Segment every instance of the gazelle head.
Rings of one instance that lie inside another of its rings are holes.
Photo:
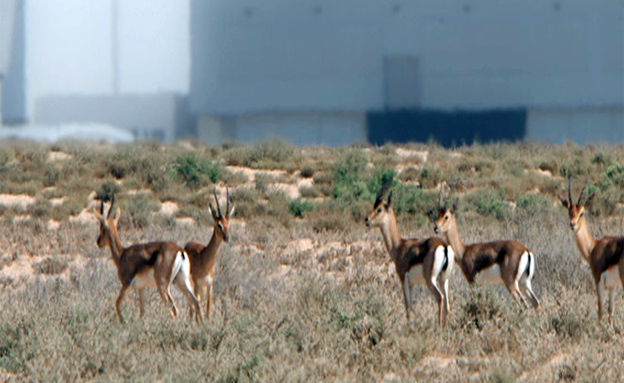
[[[388,192],[391,187],[393,183],[393,178],[384,184],[377,196],[373,209],[368,215],[365,219],[365,222],[368,227],[378,227],[383,225],[391,219],[392,219],[393,213],[391,204],[392,198],[392,191]],[[383,201],[386,193],[388,193],[387,201]]]
[[[222,240],[227,243],[229,243],[230,237],[229,226],[229,222],[230,216],[234,214],[235,207],[231,205],[231,198],[229,188],[226,188],[227,192],[227,202],[226,206],[225,215],[223,213],[217,196],[216,187],[213,192],[216,204],[216,210],[210,202],[209,206],[214,222],[214,231],[217,236]]]
[[[443,204],[443,187],[441,187],[438,201],[438,205],[437,209],[438,215],[434,228],[434,232],[437,234],[441,234],[443,235],[449,232],[455,223],[455,213],[458,207],[458,198],[453,198],[454,186],[451,190],[451,194],[450,199],[452,199],[453,203],[452,207],[448,208],[444,202]]]
[[[93,213],[100,223],[100,231],[97,240],[97,244],[100,249],[110,245],[112,240],[113,236],[118,236],[117,229],[119,219],[121,211],[119,207],[118,207],[113,217],[115,201],[115,195],[113,194],[110,208],[107,215],[105,215],[104,201],[102,199],[99,211],[94,208]]]
[[[570,228],[575,232],[586,225],[586,211],[589,207],[596,193],[592,193],[583,204],[582,200],[588,183],[588,178],[587,178],[576,203],[573,202],[572,197],[572,178],[570,174],[568,178],[568,199],[560,198],[562,205],[568,209],[570,220]]]

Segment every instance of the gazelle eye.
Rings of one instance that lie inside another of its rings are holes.
[[[380,208],[382,207],[378,208],[377,212],[380,213],[382,212],[382,208]]]
[[[444,219],[446,220],[450,219],[449,218],[448,214],[447,217],[446,215]]]

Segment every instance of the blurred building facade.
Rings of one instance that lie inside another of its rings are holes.
[[[443,136],[449,141],[464,127],[464,136],[453,141],[458,144],[475,140],[487,141],[490,130],[509,139],[537,139],[557,143],[572,141],[579,143],[624,142],[624,2],[617,0],[591,2],[576,0],[540,2],[460,1],[433,1],[324,0],[308,1],[191,0],[191,69],[190,110],[197,118],[197,132],[204,141],[216,144],[228,139],[251,141],[274,135],[285,137],[298,144],[322,144],[339,145],[360,141],[383,143],[386,138],[396,141]]]
[[[0,5],[0,124],[20,124],[25,122],[27,118],[25,80],[25,27],[24,22],[25,0],[1,0]]]

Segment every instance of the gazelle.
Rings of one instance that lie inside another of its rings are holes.
[[[191,269],[191,277],[193,282],[195,294],[200,302],[207,297],[207,315],[210,315],[213,305],[213,285],[215,277],[216,264],[219,258],[220,252],[220,247],[223,242],[229,242],[230,237],[229,230],[229,218],[233,213],[235,208],[230,205],[231,197],[227,188],[227,201],[225,215],[222,212],[215,188],[213,192],[217,208],[216,210],[210,203],[209,208],[214,221],[213,234],[207,246],[194,242],[189,242],[185,247],[185,251],[189,254]]]
[[[594,238],[589,230],[586,218],[586,213],[595,195],[593,192],[582,204],[583,195],[587,186],[587,179],[581,191],[577,203],[572,202],[572,179],[570,175],[568,186],[568,200],[561,198],[562,205],[568,209],[570,220],[570,227],[574,233],[577,246],[584,260],[588,262],[595,282],[598,302],[598,312],[599,320],[602,320],[603,314],[602,297],[605,289],[609,290],[609,323],[613,320],[615,289],[621,287],[624,283],[624,237],[605,237],[601,239]]]
[[[442,234],[454,250],[455,254],[455,260],[462,271],[469,284],[496,284],[503,283],[517,303],[521,302],[528,307],[527,299],[534,308],[538,308],[540,304],[531,287],[531,282],[535,272],[536,263],[534,255],[523,244],[516,240],[504,240],[466,245],[461,240],[455,215],[457,208],[457,199],[450,210],[442,206],[442,189],[438,205],[439,216],[434,228],[435,234]]]
[[[118,276],[122,286],[116,302],[116,311],[120,322],[125,323],[121,311],[121,306],[129,289],[133,288],[138,290],[140,302],[140,316],[143,317],[145,310],[145,288],[156,286],[161,297],[170,310],[173,316],[177,316],[178,310],[171,296],[170,285],[174,281],[186,297],[189,303],[194,310],[197,320],[201,319],[200,304],[192,291],[190,277],[190,264],[188,256],[178,245],[172,242],[153,242],[123,247],[117,228],[121,210],[117,208],[114,219],[112,216],[115,200],[114,196],[107,216],[104,215],[104,204],[102,200],[99,212],[95,208],[93,212],[100,224],[100,232],[96,242],[100,249],[109,246],[112,257],[118,271]]]
[[[394,263],[403,291],[407,320],[409,321],[412,304],[412,294],[414,285],[423,284],[428,287],[438,305],[438,321],[441,326],[446,326],[449,309],[448,280],[452,272],[454,261],[454,254],[452,248],[446,245],[441,238],[433,237],[425,239],[403,239],[398,228],[395,214],[392,207],[392,190],[389,194],[387,201],[383,201],[385,196],[394,181],[390,180],[382,188],[377,196],[373,209],[365,219],[366,225],[370,227],[379,227],[388,253]]]

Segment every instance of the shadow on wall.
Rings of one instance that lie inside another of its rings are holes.
[[[500,141],[515,141],[524,139],[526,134],[527,111],[523,109],[514,109],[510,110],[501,110],[476,112],[462,111],[422,111],[410,110],[375,112],[367,113],[368,140],[371,144],[382,145],[386,143],[427,142],[432,140],[446,147],[469,145],[476,142],[485,143]]]

